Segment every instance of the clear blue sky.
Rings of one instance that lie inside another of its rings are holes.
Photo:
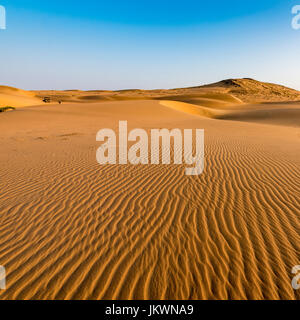
[[[92,1],[61,0],[0,0],[0,4],[7,8],[7,30],[0,30],[0,83],[27,89],[88,89],[167,88],[198,85],[233,77],[249,77],[264,81],[280,83],[300,90],[300,32],[291,28],[291,8],[300,1],[276,0],[233,0],[229,1],[173,0],[103,0]]]

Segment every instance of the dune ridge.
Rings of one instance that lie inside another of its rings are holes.
[[[226,120],[260,123],[274,125],[296,127],[300,127],[300,104],[280,103],[269,105],[270,104],[246,105],[246,104],[218,109],[218,105],[212,108],[210,105],[202,106],[206,104],[198,105],[177,101],[161,100],[160,104],[178,111],[190,114],[213,119]]]

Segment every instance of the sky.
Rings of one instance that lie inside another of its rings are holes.
[[[300,90],[300,30],[294,30],[291,26],[293,5],[300,4],[300,0],[293,1],[285,0],[217,0],[213,1],[191,0],[100,0],[94,1],[62,0],[0,0],[0,4],[6,8],[7,28],[0,31],[0,84],[31,90],[52,89],[78,89],[87,90],[96,89],[113,90],[134,88],[147,89],[195,86],[232,78],[250,77],[258,80],[282,84]]]

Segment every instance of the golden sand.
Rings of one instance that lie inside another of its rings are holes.
[[[239,100],[229,92],[221,99],[219,95],[202,97],[200,104],[170,99],[119,101],[91,103],[52,104],[22,108],[0,115],[1,136],[0,173],[0,262],[7,269],[7,289],[0,291],[0,299],[300,299],[300,294],[291,287],[292,266],[299,264],[300,242],[300,143],[299,118],[300,102],[258,103]],[[100,166],[96,161],[96,151],[99,146],[95,136],[98,130],[104,128],[117,128],[119,120],[127,120],[131,128],[205,128],[205,170],[201,176],[188,176],[184,175],[184,165],[114,165]],[[213,99],[222,101],[215,105],[210,103]],[[207,98],[210,104],[202,103]]]

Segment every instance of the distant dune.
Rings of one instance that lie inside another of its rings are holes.
[[[5,86],[0,86],[0,106],[7,106],[20,107],[36,105],[41,104],[41,100],[38,98],[36,96],[33,92],[26,91],[19,89],[11,87]]]
[[[82,102],[86,100],[88,102],[96,102],[100,99],[105,100],[124,100],[147,99],[156,99],[175,100],[190,103],[198,101],[196,104],[213,104],[211,102],[233,104],[238,104],[242,102],[249,103],[257,103],[269,101],[289,101],[296,100],[300,101],[300,92],[280,85],[265,83],[250,79],[230,79],[212,84],[196,87],[165,90],[140,90],[136,89],[115,91],[103,91],[99,90],[85,91],[38,91],[34,93],[41,98],[46,95],[52,97],[54,101],[60,100],[68,102]]]
[[[197,88],[143,91],[49,91],[29,92],[0,86],[0,94],[6,97],[5,103],[32,101],[33,105],[0,115],[1,130],[0,181],[0,263],[7,269],[7,290],[0,290],[0,299],[269,299],[300,299],[300,292],[291,287],[292,267],[299,264],[300,240],[300,131],[300,93],[291,89],[246,79],[237,79]],[[114,165],[100,166],[96,161],[96,150],[101,144],[96,141],[96,133],[103,128],[117,129],[119,120],[128,120],[129,128],[143,128],[148,131],[153,128],[205,129],[205,168],[202,176],[184,176],[185,165]],[[45,95],[52,98],[51,105],[40,102]]]
[[[78,90],[71,90],[57,91],[53,90],[35,91],[26,91],[10,87],[0,86],[0,104],[14,104],[16,107],[28,105],[32,102],[32,105],[41,104],[44,97],[50,97],[53,103],[57,103],[59,101],[71,103],[95,103],[101,101],[141,100],[172,100],[216,108],[222,109],[236,104],[249,103],[300,101],[300,92],[286,87],[274,84],[260,82],[255,80],[246,78],[247,79],[231,79],[225,80],[212,84],[188,88],[181,88],[166,90],[144,90],[132,89],[116,91],[98,90],[90,90],[86,91]]]
[[[262,82],[253,79],[247,78],[242,79],[229,79],[218,82],[210,85],[202,86],[202,88],[224,88],[228,92],[239,98],[243,101],[253,103],[271,101],[283,101],[300,100],[299,91],[275,84]]]

